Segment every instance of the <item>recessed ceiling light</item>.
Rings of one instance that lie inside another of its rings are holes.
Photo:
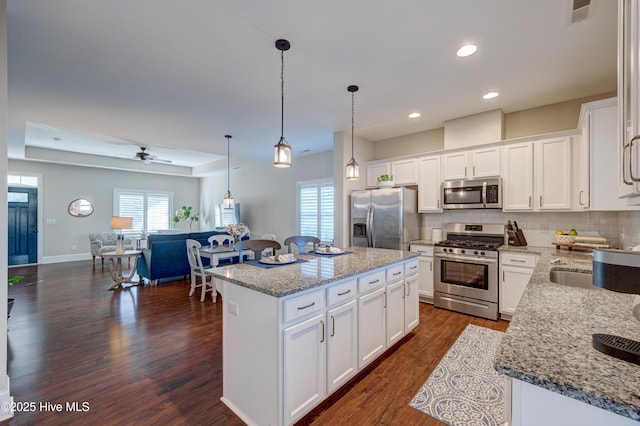
[[[417,118],[421,116],[421,114],[417,112],[410,113],[408,117],[412,119]]]
[[[477,46],[472,44],[468,44],[461,47],[457,52],[457,56],[462,57],[470,56],[471,55],[476,52],[477,48]]]
[[[483,94],[483,99],[491,99],[496,97],[500,95],[499,94],[498,92],[489,92],[484,95]]]

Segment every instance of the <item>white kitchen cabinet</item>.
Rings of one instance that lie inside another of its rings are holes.
[[[377,188],[378,186],[377,178],[382,175],[386,174],[388,175],[392,175],[391,170],[391,166],[390,162],[376,162],[372,163],[367,163],[366,168],[366,188]]]
[[[395,185],[414,185],[418,184],[418,159],[413,158],[411,159],[406,159],[393,161],[391,164],[391,173]]]
[[[419,253],[421,255],[418,258],[419,266],[418,287],[419,299],[424,302],[433,303],[434,293],[434,250],[433,246],[411,244],[410,251]]]
[[[349,302],[328,311],[326,320],[327,328],[327,393],[330,394],[348,381],[358,370],[357,337],[357,300],[354,299]]]
[[[619,0],[618,5],[618,90],[619,102],[617,127],[618,135],[618,197],[636,197],[640,192],[640,67],[638,60],[640,53],[640,33],[638,29],[640,22],[640,0]]]
[[[535,171],[534,202],[537,210],[567,210],[571,208],[571,176],[572,172],[571,141],[570,137],[555,138],[539,140],[534,142],[534,157]]]
[[[507,211],[516,210],[533,210],[533,142],[525,142],[523,143],[510,144],[502,147],[503,194],[503,210]]]
[[[325,348],[326,333],[324,319],[324,315],[320,314],[284,329],[283,336],[284,398],[284,419],[286,424],[292,424],[326,397],[326,373]]]
[[[418,193],[418,212],[423,213],[443,212],[440,200],[441,176],[441,156],[430,156],[428,157],[423,157],[418,160],[419,170]]]
[[[611,189],[617,186],[618,175],[613,171],[617,170],[619,161],[616,150],[612,148],[613,143],[617,138],[617,97],[583,104],[580,118],[581,140],[579,144],[573,144],[580,149],[579,162],[575,162],[579,168],[579,172],[575,174],[578,181],[574,192],[576,209],[582,210],[586,209],[601,211],[611,210],[615,211],[633,209],[633,207],[629,207],[626,199],[618,197],[616,192]]]
[[[418,275],[405,277],[404,288],[404,326],[405,328],[404,333],[405,335],[415,328],[419,322],[419,295],[418,286],[419,280]]]
[[[385,351],[386,336],[385,293],[386,288],[382,287],[371,292],[359,297],[358,302],[358,368],[361,369]]]
[[[386,344],[388,348],[401,339],[405,334],[405,322],[404,293],[405,289],[403,279],[392,284],[386,285]]]
[[[489,147],[466,151],[456,152],[442,155],[443,171],[443,180],[470,179],[488,177],[495,177],[501,175],[500,153],[500,147]]]
[[[503,252],[500,256],[500,275],[499,298],[499,309],[503,319],[510,319],[515,312],[517,306],[533,273],[538,257],[537,255],[525,253],[513,253]]]

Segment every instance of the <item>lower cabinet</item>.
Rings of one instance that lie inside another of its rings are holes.
[[[356,299],[330,310],[327,313],[327,338],[327,393],[330,394],[349,380],[358,370],[357,336],[358,332],[357,328],[358,322],[357,310],[358,306]]]
[[[410,251],[420,253],[418,258],[419,266],[419,278],[418,285],[419,299],[424,302],[433,303],[434,295],[434,247],[429,245],[420,245],[412,244],[410,247]]]
[[[286,424],[292,423],[325,398],[326,394],[326,363],[325,359],[326,351],[326,333],[324,319],[324,315],[317,315],[309,319],[285,329],[283,333],[284,341],[283,365],[284,369],[284,419]]]
[[[499,310],[503,319],[510,319],[515,312],[519,302],[533,273],[537,259],[537,255],[533,254],[515,253],[503,253],[501,256],[500,277],[499,298]]]
[[[386,340],[385,289],[386,288],[382,287],[358,298],[358,367],[361,369],[384,352]]]
[[[419,276],[416,275],[405,278],[404,314],[405,334],[409,333],[412,330],[419,324]]]
[[[386,336],[386,343],[387,347],[392,345],[401,339],[405,334],[405,305],[404,292],[405,290],[404,281],[399,281],[395,283],[387,285],[386,290],[386,315],[387,319]]]

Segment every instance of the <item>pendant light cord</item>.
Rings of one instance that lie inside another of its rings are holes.
[[[284,137],[283,138],[284,121],[284,52],[285,51],[281,50],[281,141]]]
[[[231,136],[230,135],[226,135],[228,148],[227,162],[228,176],[228,190],[227,192],[229,195],[230,191],[230,140]]]
[[[352,132],[352,158],[354,158],[354,93],[356,92],[351,92],[352,96],[352,124],[351,128]]]

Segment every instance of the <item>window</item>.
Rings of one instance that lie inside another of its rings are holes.
[[[334,191],[333,182],[330,178],[326,180],[319,180],[298,182],[297,186],[298,212],[298,229],[300,235],[315,236],[325,243],[333,243],[334,237]]]
[[[118,189],[114,189],[114,215],[134,218],[132,230],[123,230],[124,233],[138,234],[144,232],[150,232],[170,228],[170,216],[173,206],[173,194],[170,192]]]

